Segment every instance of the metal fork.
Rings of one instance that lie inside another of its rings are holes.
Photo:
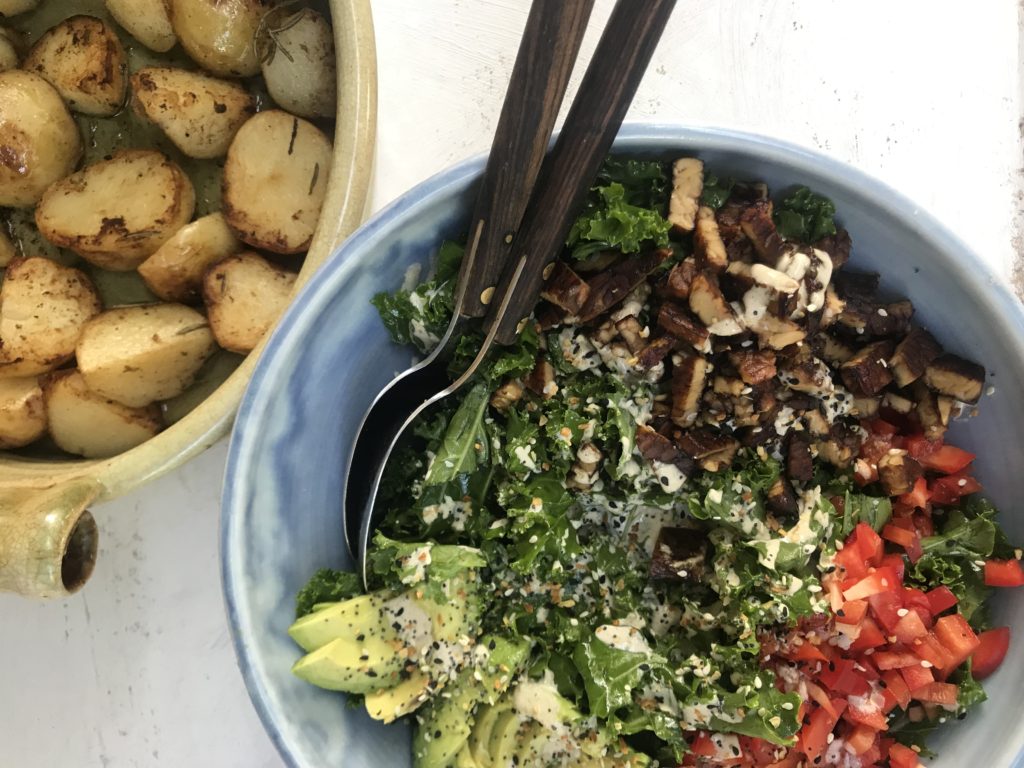
[[[387,460],[404,432],[425,410],[460,389],[472,377],[494,343],[510,344],[532,311],[542,287],[545,269],[557,259],[569,230],[623,120],[675,4],[675,0],[617,0],[552,152],[544,157],[594,0],[533,0],[469,228],[470,242],[461,267],[455,302],[455,313],[445,335],[428,357],[393,380],[377,396],[363,420],[349,459],[344,500],[346,542],[366,582],[366,551],[379,517],[376,499]],[[447,373],[447,358],[466,320],[484,316],[485,339],[475,359],[453,383]]]

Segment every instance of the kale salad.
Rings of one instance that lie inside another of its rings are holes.
[[[305,652],[292,671],[314,685],[343,692],[385,724],[405,717],[413,726],[412,763],[419,768],[541,766],[817,766],[914,768],[927,755],[927,735],[985,701],[980,680],[996,671],[1007,651],[1010,630],[991,624],[988,603],[994,588],[1022,586],[1021,551],[1009,544],[971,471],[974,456],[947,441],[947,428],[970,413],[985,392],[985,369],[948,351],[915,319],[912,303],[879,294],[879,276],[849,268],[851,241],[829,200],[801,187],[772,197],[764,184],[716,177],[695,157],[668,163],[612,157],[605,163],[529,322],[513,345],[495,349],[466,386],[414,427],[414,436],[389,463],[382,494],[387,511],[369,551],[370,590],[352,573],[321,569],[300,593],[290,635]],[[373,300],[393,340],[426,352],[441,339],[451,317],[463,247],[444,242],[428,281]],[[474,359],[483,335],[471,326],[450,357],[453,379]]]

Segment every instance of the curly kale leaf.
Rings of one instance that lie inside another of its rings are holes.
[[[785,239],[809,243],[815,242],[823,237],[837,233],[834,218],[836,211],[834,203],[828,198],[813,192],[806,187],[800,185],[774,209],[774,219],[779,232]]]
[[[572,257],[577,260],[583,260],[598,251],[616,249],[624,253],[637,253],[646,242],[662,248],[668,244],[669,223],[658,210],[631,204],[627,189],[622,183],[612,182],[607,185],[594,187],[584,210],[574,223],[567,238],[567,246],[572,249]]]
[[[296,619],[312,612],[315,605],[322,603],[336,602],[349,599],[362,593],[362,583],[357,574],[326,568],[321,568],[313,575],[309,581],[298,593],[296,597]]]

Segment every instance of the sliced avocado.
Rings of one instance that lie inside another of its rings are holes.
[[[482,691],[474,677],[472,666],[465,668],[443,694],[434,698],[423,709],[413,737],[413,763],[415,768],[439,768],[448,764],[466,744],[472,730],[473,712],[482,695]]]
[[[453,764],[454,768],[481,768],[476,762],[472,755],[471,751],[467,743],[465,744],[457,755]]]
[[[316,612],[339,604],[336,602],[323,602],[321,603],[317,603],[313,605],[312,612]]]
[[[469,745],[473,758],[481,768],[491,768],[492,764],[489,749],[489,742],[491,734],[498,719],[502,714],[512,709],[512,702],[506,698],[491,706],[483,705],[478,710],[476,720],[469,741]]]
[[[417,602],[430,617],[435,641],[454,642],[464,635],[477,635],[480,618],[480,602],[478,592],[478,582],[471,578],[469,574],[452,577],[444,582],[444,589],[449,600],[440,603],[424,598],[418,598]]]
[[[385,601],[381,596],[370,594],[360,596],[317,610],[295,621],[287,631],[294,641],[307,651],[313,651],[336,639],[343,638],[358,642],[360,636],[379,637],[388,640],[397,639],[397,634],[390,626],[386,626],[381,613],[381,609]]]
[[[492,768],[510,768],[518,743],[518,734],[523,721],[519,714],[513,708],[500,713],[494,724],[488,740],[488,750]]]
[[[406,662],[405,655],[399,653],[394,642],[388,642],[376,637],[367,636],[361,644],[353,638],[338,638],[299,659],[291,669],[295,675],[318,687],[352,693],[367,693],[395,685],[399,680],[399,674]]]
[[[410,677],[389,688],[384,688],[365,695],[364,702],[367,712],[371,717],[384,723],[389,723],[416,710],[429,697],[431,690],[431,680],[427,675],[417,670],[412,673]]]
[[[505,692],[529,656],[533,642],[523,637],[510,639],[494,636],[484,636],[479,643],[488,649],[487,661],[480,668],[480,683],[484,700],[493,705]]]
[[[536,721],[530,720],[525,724],[519,738],[516,754],[516,766],[539,766],[544,764],[543,755],[549,751],[548,746],[551,740],[551,732]]]

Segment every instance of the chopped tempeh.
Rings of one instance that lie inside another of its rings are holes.
[[[852,240],[847,230],[840,228],[835,235],[828,235],[815,243],[814,247],[828,253],[832,262],[833,269],[837,270],[844,266],[849,259],[852,246]]]
[[[587,300],[579,313],[580,320],[587,323],[625,299],[630,292],[667,258],[672,255],[670,250],[660,249],[651,252],[625,258],[591,278],[589,282],[590,290]]]
[[[689,430],[680,434],[676,438],[676,442],[679,447],[686,455],[698,460],[704,459],[734,448],[738,448],[738,442],[730,437],[706,428],[698,428]]]
[[[815,349],[820,357],[834,366],[838,366],[850,360],[855,354],[856,350],[845,342],[827,333],[820,333],[813,340]]]
[[[721,292],[716,276],[712,273],[705,271],[695,277],[691,285],[689,300],[690,309],[699,317],[713,335],[728,336],[742,332],[743,328],[739,322],[735,312]]]
[[[928,439],[933,440],[941,438],[944,434],[948,424],[949,410],[947,409],[944,416],[939,402],[941,397],[932,392],[923,382],[918,381],[913,388],[913,393],[916,401],[915,413],[925,435]]]
[[[700,198],[703,191],[703,162],[694,158],[681,158],[673,163],[673,189],[669,203],[668,221],[677,231],[688,232],[694,229]]]
[[[547,399],[554,397],[557,393],[559,388],[555,381],[555,372],[551,363],[544,357],[539,357],[534,368],[524,380],[524,385],[537,395]]]
[[[776,353],[770,350],[741,349],[729,352],[730,359],[739,373],[742,380],[749,385],[757,385],[774,378],[777,372],[776,365]]]
[[[665,302],[659,311],[658,318],[658,325],[671,335],[699,349],[704,347],[709,337],[709,332],[691,313],[684,308],[671,302]]]
[[[759,259],[764,263],[774,267],[777,263],[785,248],[785,244],[778,232],[772,217],[773,206],[770,200],[762,200],[754,203],[746,208],[740,216],[740,225],[744,233],[753,245]]]
[[[916,326],[897,346],[889,363],[895,380],[898,386],[904,387],[913,382],[923,375],[928,365],[942,353],[942,348],[929,332]]]
[[[789,431],[788,436],[788,441],[786,459],[786,474],[792,480],[806,483],[811,481],[813,474],[813,462],[810,447],[810,441],[806,433],[798,431]]]
[[[720,233],[714,210],[705,206],[701,206],[697,213],[694,235],[694,251],[697,258],[702,265],[716,271],[721,271],[727,266],[728,258],[726,249]]]
[[[917,461],[909,456],[905,451],[893,449],[881,457],[878,462],[879,481],[889,496],[901,495],[910,491],[917,479],[923,475],[923,468]]]
[[[634,315],[629,315],[614,323],[620,335],[625,342],[631,353],[636,354],[640,352],[646,345],[644,329]]]
[[[783,515],[791,515],[798,513],[798,506],[794,490],[790,482],[785,476],[780,474],[769,489],[767,495],[767,503],[773,512]]]
[[[985,369],[980,365],[952,354],[943,354],[928,365],[923,376],[924,381],[932,390],[967,403],[976,403],[981,397],[985,380]]]
[[[673,267],[668,276],[665,286],[665,291],[669,296],[679,299],[685,299],[689,298],[691,283],[700,270],[694,257],[687,257]]]
[[[841,375],[846,386],[856,394],[873,395],[877,394],[892,381],[893,377],[887,362],[893,352],[893,343],[886,341],[880,341],[867,345],[852,358],[841,366]]]
[[[820,458],[841,469],[851,465],[859,450],[861,439],[858,433],[852,428],[844,424],[838,424],[833,427],[830,436],[826,439],[814,444]]]
[[[851,414],[861,418],[870,418],[876,416],[879,412],[881,401],[880,397],[859,396],[854,398]]]
[[[649,578],[656,580],[687,581],[698,581],[703,577],[706,566],[706,540],[703,532],[699,529],[663,526],[659,531],[654,547],[649,568]]]
[[[638,355],[638,363],[641,368],[648,370],[662,362],[675,347],[675,339],[665,336],[654,340],[645,347]]]
[[[700,399],[706,383],[707,361],[702,357],[695,355],[682,356],[679,361],[675,363],[672,376],[672,391],[673,401],[671,418],[673,422],[681,426],[690,426],[696,419],[699,412]]]
[[[574,315],[580,312],[586,302],[590,292],[590,286],[562,261],[556,261],[550,274],[539,296],[544,299]]]

